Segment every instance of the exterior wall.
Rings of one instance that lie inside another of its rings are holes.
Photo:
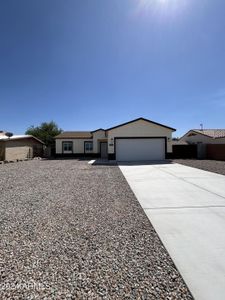
[[[102,139],[106,138],[106,136],[105,131],[101,130],[94,132],[93,135],[93,153],[100,153],[100,142],[99,144],[98,139]]]
[[[208,144],[225,144],[225,138],[220,138],[214,139],[210,137],[208,137],[204,135],[193,132],[194,134],[196,134],[197,135],[188,137],[189,134],[192,133],[192,132],[189,132],[183,136],[180,140],[180,141],[184,141],[190,144],[195,144],[199,143]]]
[[[89,141],[93,142],[93,139],[56,139],[56,154],[63,154],[62,147],[62,143],[66,141],[73,142],[73,153],[76,154],[84,154],[84,143],[85,141]]]
[[[138,121],[131,123],[125,125],[117,128],[112,129],[108,131],[108,153],[113,155],[114,151],[114,138],[117,137],[166,137],[167,139],[167,152],[171,153],[172,151],[172,130],[169,129],[143,120],[138,120]]]
[[[33,148],[34,147],[38,148],[40,152],[39,153],[41,154],[43,147],[43,145],[36,141],[32,139],[25,139],[21,140],[17,140],[5,141],[5,160],[15,160],[20,159],[33,158],[33,153],[34,155]]]
[[[216,144],[225,144],[225,137],[223,138],[217,139],[216,142],[217,140]]]
[[[105,133],[105,131],[101,130],[100,130],[93,133],[93,139],[56,139],[56,154],[63,154],[62,149],[62,143],[66,141],[73,142],[73,154],[84,154],[84,142],[89,141],[93,142],[93,151],[88,153],[92,154],[91,153],[97,154],[100,153],[100,144],[97,140],[106,138]]]

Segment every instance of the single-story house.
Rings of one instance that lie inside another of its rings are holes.
[[[83,156],[88,156],[106,158],[110,160],[125,161],[154,160],[162,160],[170,156],[172,152],[172,133],[175,129],[159,123],[144,118],[140,118],[106,129],[101,128],[93,131],[65,131],[55,137],[56,143],[56,156],[72,156],[76,157]]]
[[[195,144],[225,144],[225,129],[190,129],[186,134],[182,136],[179,140],[180,143]]]
[[[0,131],[0,161],[9,160],[7,161],[20,160],[44,155],[43,154],[43,148],[44,144],[42,141],[31,135],[15,135],[9,136],[6,132],[2,131]]]

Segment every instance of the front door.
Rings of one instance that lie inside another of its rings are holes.
[[[107,150],[108,147],[107,142],[101,142],[100,144],[100,148],[101,158],[106,159],[108,158],[108,148]]]

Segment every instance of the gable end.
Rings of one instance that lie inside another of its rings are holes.
[[[123,126],[136,122],[141,120],[155,125],[166,128],[167,129],[174,131],[176,131],[176,129],[167,126],[153,121],[140,117],[140,118],[135,119],[125,123],[120,124],[116,126],[106,129],[106,131],[109,131]]]

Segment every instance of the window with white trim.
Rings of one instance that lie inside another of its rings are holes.
[[[65,143],[64,141],[62,145],[63,149],[63,153],[72,153],[73,151],[73,142],[69,141],[65,141]]]
[[[93,142],[85,142],[85,152],[89,152],[93,151]]]

